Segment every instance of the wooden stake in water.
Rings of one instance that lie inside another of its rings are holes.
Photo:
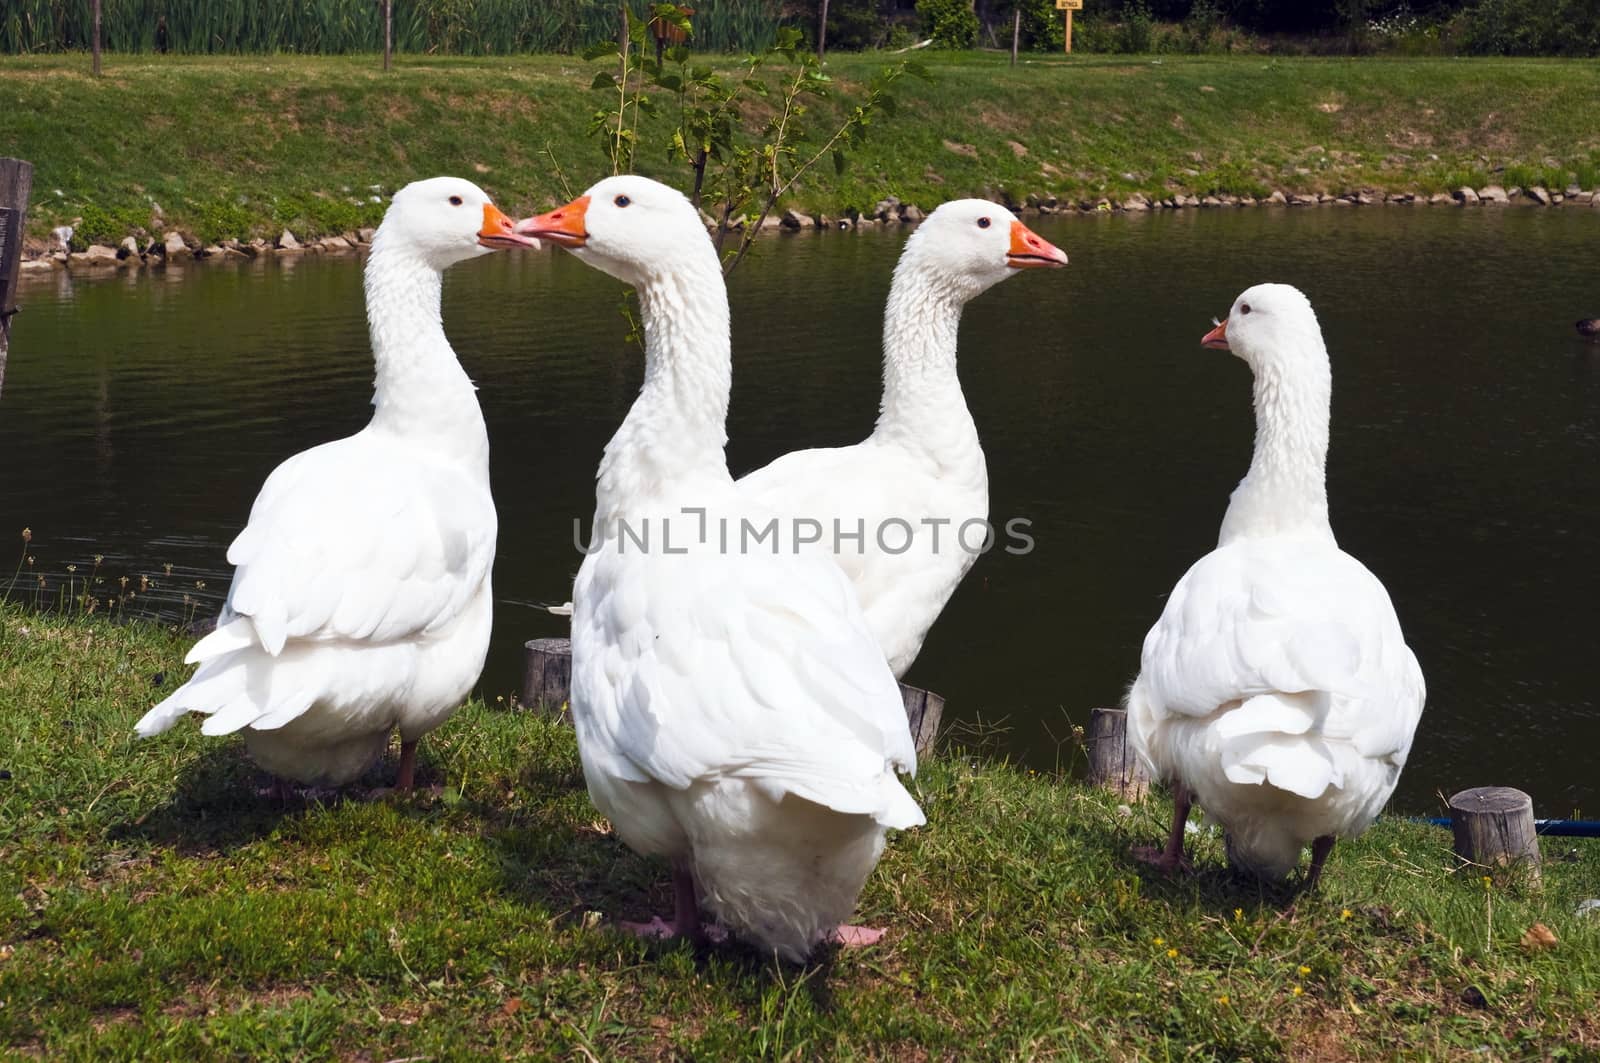
[[[11,158],[0,158],[0,389],[3,389],[12,317],[16,313],[15,293],[25,227],[26,214],[31,192],[32,167],[29,162]]]

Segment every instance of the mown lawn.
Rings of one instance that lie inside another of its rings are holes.
[[[234,740],[203,740],[192,726],[144,743],[132,739],[132,721],[182,675],[183,638],[161,627],[50,619],[6,605],[0,615],[0,1053],[47,1058],[625,1058],[1415,1058],[1596,1058],[1600,1053],[1600,918],[1575,915],[1580,900],[1600,894],[1600,845],[1549,840],[1543,889],[1495,888],[1474,872],[1453,873],[1447,831],[1391,820],[1334,853],[1321,893],[1296,899],[1229,879],[1215,834],[1192,834],[1200,873],[1172,882],[1150,877],[1125,855],[1130,844],[1158,837],[1168,808],[1160,801],[1131,810],[1064,777],[1034,775],[953,747],[926,763],[916,786],[930,825],[897,837],[862,901],[863,918],[893,928],[885,944],[798,969],[741,950],[645,945],[611,931],[610,923],[669,905],[661,869],[628,853],[586,800],[570,728],[475,702],[424,745],[424,794],[405,801],[362,793],[281,804],[257,792],[260,781]],[[1521,944],[1536,922],[1555,935],[1551,948]]]
[[[1035,56],[1015,69],[1000,55],[920,52],[935,80],[902,82],[896,116],[879,118],[843,176],[819,165],[793,194],[794,205],[832,213],[871,206],[888,193],[927,207],[960,196],[1038,193],[1091,201],[1104,194],[1347,192],[1355,189],[1437,191],[1462,184],[1600,186],[1599,64],[1581,60]],[[546,209],[608,172],[605,156],[585,128],[607,97],[588,88],[599,67],[568,56],[479,59],[406,57],[386,76],[375,57],[110,57],[101,80],[92,79],[84,56],[5,57],[0,63],[0,150],[36,163],[34,235],[78,218],[80,239],[114,242],[131,231],[178,229],[204,241],[275,234],[287,225],[304,238],[377,223],[385,195],[411,179],[447,172],[478,180],[510,210]],[[891,56],[830,56],[828,70],[848,98]],[[662,139],[647,130],[639,170],[687,184],[663,162]],[[808,119],[817,132],[838,112],[839,101],[823,101]]]

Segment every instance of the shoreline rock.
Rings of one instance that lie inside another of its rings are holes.
[[[1536,206],[1554,209],[1566,206],[1600,208],[1600,188],[1586,190],[1575,184],[1555,191],[1539,186],[1524,189],[1491,184],[1479,189],[1463,186],[1451,192],[1426,193],[1415,191],[1380,193],[1368,187],[1340,193],[1290,193],[1276,188],[1263,197],[1222,193],[1201,197],[1178,191],[1154,200],[1137,191],[1117,200],[1104,197],[1074,202],[1048,194],[1029,194],[1009,208],[1022,215],[1146,214],[1169,210],[1222,208],[1399,205],[1428,206]],[[19,272],[42,275],[61,267],[72,269],[137,268],[190,260],[203,262],[313,253],[365,253],[375,235],[372,228],[302,240],[286,228],[276,238],[224,239],[209,245],[190,244],[180,231],[166,231],[141,248],[138,236],[127,235],[115,247],[99,243],[76,252],[30,239],[24,246]],[[838,216],[791,206],[762,220],[758,233],[868,229],[880,226],[921,223],[928,213],[921,207],[889,195],[876,202],[870,214],[847,208]],[[741,231],[749,219],[730,219],[729,231]],[[702,214],[709,229],[714,221]]]

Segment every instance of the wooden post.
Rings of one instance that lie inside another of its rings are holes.
[[[392,46],[392,22],[393,0],[383,0],[384,34],[384,46],[383,67],[384,71],[389,71],[391,66]]]
[[[1492,868],[1496,879],[1502,879],[1508,871],[1520,882],[1537,886],[1540,880],[1540,855],[1531,798],[1521,791],[1506,787],[1479,787],[1457,793],[1449,799],[1455,853],[1476,867]]]
[[[558,714],[562,713],[570,698],[571,670],[571,641],[564,638],[532,639],[525,644],[526,652],[525,674],[520,704],[526,708]]]
[[[817,56],[820,62],[824,57],[826,46],[827,19],[829,4],[829,0],[821,0],[820,7]]]
[[[920,757],[931,754],[936,742],[945,701],[940,695],[901,683],[900,689],[916,753]]]
[[[102,16],[103,0],[94,0],[92,7],[92,47],[93,75],[98,78],[102,73]]]
[[[1021,0],[1015,0],[1013,36],[1011,50],[1011,66],[1017,65],[1020,37],[1020,26],[1022,14]]]
[[[0,158],[0,390],[3,390],[12,316],[16,313],[15,293],[31,189],[32,167],[29,162],[11,158]]]
[[[1056,0],[1055,5],[1057,9],[1063,10],[1065,18],[1065,24],[1064,45],[1065,53],[1070,55],[1072,51],[1073,23],[1073,12],[1082,8],[1084,0]]]
[[[1127,722],[1125,709],[1093,708],[1085,736],[1090,782],[1114,792],[1129,804],[1142,800],[1150,789],[1150,777],[1143,762],[1127,740]]]

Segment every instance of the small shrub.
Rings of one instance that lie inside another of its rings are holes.
[[[92,244],[115,245],[139,227],[137,221],[131,221],[125,212],[110,210],[95,204],[85,204],[76,212],[80,219],[74,227],[74,234],[71,244],[73,250],[83,250]]]
[[[979,29],[979,22],[969,0],[917,0],[916,9],[922,21],[925,36],[931,38],[935,47],[957,49],[969,49],[976,46]]]
[[[1589,56],[1600,55],[1600,5],[1591,0],[1480,0],[1462,12],[1451,23],[1450,33],[1458,50],[1467,54],[1488,55],[1532,55]]]
[[[1125,7],[1123,20],[1118,29],[1116,51],[1129,54],[1147,54],[1151,52],[1154,39],[1154,21],[1147,6],[1140,0]]]
[[[249,239],[253,215],[242,203],[233,199],[201,202],[195,209],[195,235],[202,243],[213,244],[228,238]]]

